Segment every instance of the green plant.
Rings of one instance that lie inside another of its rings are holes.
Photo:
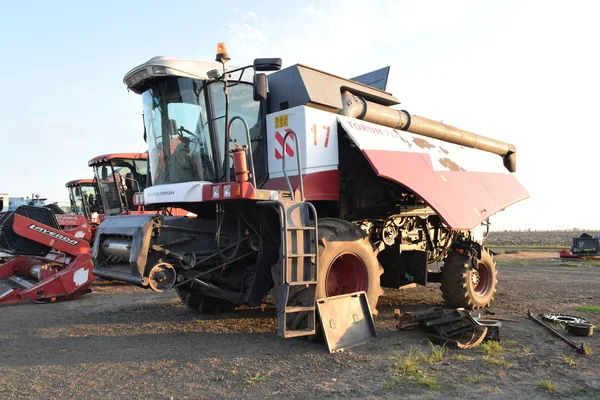
[[[393,364],[392,368],[394,372],[399,372],[403,374],[410,374],[417,373],[420,365],[421,354],[415,347],[411,347],[407,356],[397,361]]]
[[[403,357],[397,357],[393,363],[391,368],[392,372],[392,380],[387,386],[390,388],[394,388],[399,385],[406,384],[415,384],[427,387],[431,389],[440,389],[441,387],[437,381],[437,377],[432,373],[427,371],[422,367],[422,363],[429,364],[443,360],[447,350],[444,346],[440,349],[434,348],[432,344],[432,354],[426,355],[417,348],[411,347],[407,355]]]
[[[565,355],[561,355],[559,358],[561,361],[568,365],[572,367],[576,366],[577,364],[576,360],[572,357],[567,356]]]
[[[488,340],[481,343],[480,347],[480,351],[484,354],[491,356],[497,356],[502,355],[505,349],[504,348],[499,342],[491,340]]]
[[[592,354],[592,349],[589,345],[585,344],[582,344],[582,350],[584,355],[589,356]]]
[[[254,384],[257,382],[259,382],[266,381],[269,375],[268,373],[261,374],[260,372],[257,372],[256,375],[245,378],[245,382],[250,384]]]
[[[497,386],[493,387],[489,386],[484,386],[483,389],[489,393],[500,393],[501,391],[499,387]]]
[[[470,361],[473,360],[473,357],[470,357],[463,354],[456,354],[452,356],[452,360],[458,362]]]
[[[437,378],[434,375],[422,373],[415,376],[415,382],[421,386],[425,386],[431,389],[441,389],[441,385],[437,382]]]
[[[548,391],[555,391],[559,389],[559,386],[551,381],[550,379],[545,379],[547,380],[543,380],[537,383],[538,387],[539,387]]]
[[[482,357],[483,361],[488,364],[500,367],[501,368],[508,368],[515,367],[516,365],[507,361],[502,357],[495,357],[487,356],[487,355]]]
[[[430,341],[431,351],[430,355],[426,355],[422,354],[422,362],[429,364],[438,363],[444,360],[448,349],[445,344],[442,346],[436,346]]]
[[[485,381],[486,377],[483,375],[473,375],[475,376],[470,376],[468,377],[468,381],[471,383],[479,383]]]
[[[574,310],[581,312],[586,312],[600,315],[600,306],[577,306],[573,308],[576,309]]]

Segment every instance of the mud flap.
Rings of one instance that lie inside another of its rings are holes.
[[[339,352],[369,342],[377,337],[374,321],[367,297],[366,292],[361,292],[351,293],[327,298],[317,299],[317,306],[319,313],[322,327],[327,344],[330,353]]]

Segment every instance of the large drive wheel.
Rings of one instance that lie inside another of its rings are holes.
[[[379,263],[375,252],[369,240],[360,228],[346,221],[332,218],[326,218],[318,220],[319,244],[319,262],[317,268],[317,279],[316,298],[322,298],[362,291],[366,292],[372,314],[377,315],[376,307],[379,298],[383,293],[380,283],[380,279],[383,269]],[[271,294],[276,305],[278,305],[280,264],[275,264],[272,269],[274,284]],[[309,294],[308,290],[301,290],[289,301],[297,305],[309,305],[313,300],[306,298]],[[300,325],[304,316],[298,315],[293,325]]]
[[[492,257],[486,249],[482,249],[481,259],[477,261],[477,266],[473,267],[469,258],[466,254],[462,254],[457,251],[452,251],[447,257],[441,270],[441,286],[442,296],[447,305],[457,308],[474,309],[488,306],[493,299],[495,293],[498,280],[496,267]]]
[[[372,245],[368,238],[361,229],[346,221],[332,218],[319,219],[319,263],[317,269],[317,281],[316,298],[322,298],[362,291],[366,292],[372,314],[377,315],[376,307],[379,298],[383,293],[380,283],[380,277],[383,271]]]
[[[204,295],[201,294],[198,288],[194,288],[190,286],[181,286],[176,288],[179,297],[184,304],[192,310],[204,314],[211,314],[229,312],[235,309],[236,305],[226,300]]]

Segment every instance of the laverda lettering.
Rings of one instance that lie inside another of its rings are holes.
[[[148,193],[147,196],[160,196],[173,195],[174,193],[174,191],[162,191],[160,192],[156,192]]]
[[[78,244],[80,242],[79,241],[71,239],[57,232],[51,231],[45,228],[38,226],[35,224],[31,224],[28,228],[32,230],[53,238],[74,246]]]

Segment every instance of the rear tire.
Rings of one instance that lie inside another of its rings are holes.
[[[176,290],[180,299],[187,307],[196,312],[204,314],[212,314],[223,313],[233,311],[236,307],[236,305],[226,300],[209,296],[206,296],[201,293],[199,288],[195,288],[188,286],[183,287],[177,287]]]
[[[481,258],[477,263],[476,269],[472,266],[469,256],[455,251],[450,252],[441,269],[441,286],[442,296],[446,304],[452,307],[458,308],[473,309],[482,308],[488,306],[493,299],[497,289],[497,269],[493,260],[487,249],[482,249]]]

